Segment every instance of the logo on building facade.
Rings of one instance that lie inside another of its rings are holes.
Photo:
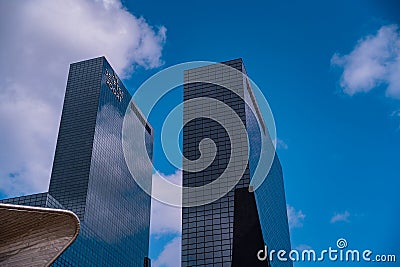
[[[119,81],[117,76],[115,72],[113,71],[111,74],[110,72],[107,68],[105,71],[106,81],[106,83],[109,88],[110,89],[117,99],[117,100],[121,102],[123,97],[123,93],[122,90],[119,85]]]

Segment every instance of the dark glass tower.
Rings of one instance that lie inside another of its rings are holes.
[[[129,171],[124,157],[122,143],[122,128],[125,112],[128,106],[134,110],[136,115],[134,123],[140,131],[130,134],[131,142],[139,142],[139,136],[145,133],[147,151],[135,151],[138,155],[148,154],[152,159],[153,143],[153,135],[151,127],[142,116],[134,104],[130,105],[131,96],[105,58],[97,58],[71,64],[68,79],[49,189],[47,193],[11,199],[3,201],[7,203],[36,205],[68,209],[77,214],[81,221],[81,231],[77,239],[57,260],[52,266],[132,266],[139,267],[148,266],[149,231],[151,198],[137,184],[131,175],[141,175],[140,179],[152,179],[152,166],[142,166],[137,170]]]
[[[250,148],[246,139],[241,139],[240,148],[234,153],[243,153],[249,149],[249,160],[239,162],[245,170],[236,186],[221,198],[209,204],[193,207],[183,207],[182,212],[182,267],[219,266],[292,266],[292,262],[262,262],[257,260],[257,252],[264,247],[264,243],[270,249],[290,251],[290,239],[288,226],[284,188],[282,172],[278,157],[276,155],[270,171],[263,184],[254,192],[249,192],[250,179],[255,170],[261,153],[260,141],[262,135],[268,134],[262,116],[247,78],[237,72],[246,73],[241,59],[222,62],[238,71],[233,71],[218,64],[187,70],[184,77],[184,101],[191,100],[201,97],[217,99],[230,107],[238,115],[248,134]],[[183,127],[183,153],[186,158],[193,161],[211,155],[204,148],[201,154],[199,148],[200,141],[206,138],[212,139],[216,146],[216,154],[211,164],[203,170],[194,172],[183,171],[183,185],[187,187],[199,187],[214,181],[222,174],[227,167],[232,151],[232,146],[227,130],[219,123],[209,118],[201,117],[190,121]],[[212,104],[196,105],[185,104],[183,114],[185,122],[199,110],[207,110],[211,114],[225,112]],[[200,196],[183,191],[183,204]],[[231,91],[218,84],[229,85]],[[230,118],[225,117],[225,122],[229,123]],[[188,169],[184,160],[183,169]],[[232,175],[238,174],[233,171]],[[223,186],[219,189],[224,190]]]

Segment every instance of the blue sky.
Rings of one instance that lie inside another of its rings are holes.
[[[239,57],[243,58],[248,74],[264,93],[273,112],[280,142],[278,153],[283,167],[287,202],[290,207],[292,247],[309,247],[318,250],[334,247],[338,238],[346,238],[351,249],[370,249],[377,253],[400,255],[399,208],[400,167],[399,163],[400,139],[400,83],[399,50],[400,5],[394,1],[251,1],[241,2],[204,0],[199,2],[161,1],[156,3],[147,1],[124,1],[109,13],[92,3],[85,10],[97,8],[112,27],[104,26],[107,38],[115,41],[93,46],[81,35],[73,33],[47,39],[39,37],[53,32],[44,24],[37,24],[35,37],[25,45],[33,51],[67,51],[60,62],[50,57],[45,59],[56,63],[56,69],[63,69],[63,74],[53,74],[53,69],[44,69],[50,78],[49,86],[60,87],[54,92],[28,100],[33,113],[48,121],[45,127],[33,118],[29,129],[14,125],[4,104],[0,110],[0,124],[3,152],[0,157],[5,164],[0,164],[0,195],[12,196],[46,190],[46,180],[36,183],[22,179],[18,186],[10,181],[12,174],[23,177],[24,172],[46,178],[53,156],[67,68],[70,62],[105,54],[124,79],[124,83],[133,92],[149,77],[164,68],[179,63],[196,60],[223,61]],[[179,237],[178,212],[158,205],[155,221],[169,213],[168,220],[154,222],[150,255],[156,266],[178,266],[173,262]],[[3,90],[0,94],[0,103],[11,92],[16,92],[15,106],[20,107],[26,84],[34,87],[41,83],[28,64],[26,70],[10,63],[8,56],[18,52],[11,43],[4,43],[0,68],[6,78],[1,82]],[[164,102],[170,104],[160,107],[150,121],[156,131],[168,110],[179,101],[180,92],[176,91]],[[160,147],[156,143],[155,164],[159,171],[175,179],[179,179],[179,173],[162,159]],[[15,43],[26,39],[18,34],[26,29],[17,22],[10,21],[10,28],[1,27],[2,34],[15,30],[10,36]],[[136,34],[134,38],[113,38],[118,26]],[[67,49],[56,40],[73,36],[77,38],[77,49],[71,41]],[[19,119],[30,115],[21,107],[12,113]],[[32,165],[25,163],[30,157],[40,158],[45,163]],[[20,140],[29,140],[29,153],[20,149]],[[134,56],[129,57],[124,53],[135,46]],[[71,28],[59,23],[62,32],[69,32]],[[297,263],[296,266],[314,266],[316,263]],[[323,267],[344,265],[324,262]],[[55,114],[47,119],[48,113],[54,110]],[[360,66],[369,66],[367,70],[360,70]],[[104,25],[94,24],[94,30]],[[26,136],[25,131],[31,132],[33,136]],[[96,14],[88,17],[96,21]],[[43,146],[48,153],[42,155]],[[112,20],[120,15],[121,20]],[[35,19],[34,13],[28,19]],[[389,44],[381,46],[380,41]]]
[[[183,61],[200,60],[222,61],[242,56],[249,75],[263,91],[268,100],[275,118],[278,137],[287,145],[281,145],[278,152],[283,167],[287,202],[293,209],[294,225],[291,230],[292,247],[307,246],[321,250],[335,245],[337,239],[343,237],[347,239],[350,248],[369,249],[382,253],[399,253],[400,239],[397,223],[399,219],[399,197],[397,191],[400,185],[400,171],[398,162],[400,145],[400,119],[393,115],[400,107],[399,98],[384,96],[387,86],[384,82],[375,86],[367,93],[346,94],[340,83],[343,67],[330,64],[334,54],[347,55],[353,51],[360,40],[376,33],[384,25],[399,24],[399,5],[389,1],[251,1],[245,3],[225,1],[203,1],[194,3],[164,2],[156,5],[144,2],[127,4],[136,14],[143,15],[152,23],[165,25],[168,30],[163,59],[166,67]],[[142,75],[131,85],[139,84],[148,75]],[[343,266],[324,262],[323,266]],[[297,266],[310,266],[314,264],[298,263]],[[159,251],[154,244],[152,253]]]

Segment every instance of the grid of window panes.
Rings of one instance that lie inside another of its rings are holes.
[[[66,208],[62,206],[54,197],[49,194],[47,194],[47,196],[46,207],[51,208],[60,209],[64,209]]]
[[[184,101],[199,97],[207,97],[214,98],[230,106],[241,119],[247,130],[250,148],[245,140],[240,146],[244,149],[249,149],[249,164],[242,162],[247,166],[244,174],[235,188],[247,187],[252,173],[257,165],[261,151],[260,143],[262,134],[268,135],[267,129],[248,81],[243,76],[216,65],[212,65],[185,71]],[[212,203],[198,207],[182,208],[182,266],[231,266],[233,225],[234,207],[234,191],[230,191],[227,195]],[[183,129],[183,154],[190,160],[195,160],[200,157],[199,144],[202,139],[211,138],[217,146],[216,158],[205,170],[197,172],[183,172],[183,185],[191,187],[201,186],[217,179],[225,169],[230,156],[231,145],[226,130],[218,123],[208,118],[196,118],[185,125]],[[271,248],[283,248],[290,252],[290,240],[287,220],[285,196],[282,172],[277,155],[265,182],[255,192],[257,207],[263,235],[264,242]],[[199,109],[210,109],[210,105],[198,106],[184,105],[184,120],[195,116]],[[246,74],[241,58],[223,63]],[[183,202],[200,197],[194,194],[190,195],[184,191]],[[273,262],[271,266],[292,266],[292,262]],[[228,90],[222,86],[216,84],[228,85],[233,92]],[[214,108],[211,112],[217,113],[222,111]],[[201,80],[211,81],[206,83]],[[241,99],[246,99],[246,103]]]
[[[49,194],[50,193],[44,192],[46,193],[41,193],[23,196],[6,199],[0,200],[0,203],[18,205],[23,205],[27,206],[48,208],[61,209],[65,209],[56,199]]]
[[[130,103],[131,96],[118,77],[116,82],[123,93],[123,98],[116,97],[109,85],[105,73],[115,73],[105,59],[101,58],[101,68],[88,66],[88,62],[79,62],[72,69],[74,75],[70,75],[70,80],[77,80],[74,88],[67,88],[67,94],[73,94],[78,95],[77,91],[84,95],[87,88],[85,85],[96,85],[97,94],[87,96],[93,98],[90,102],[96,105],[94,121],[92,116],[87,115],[86,121],[81,121],[80,129],[68,128],[69,131],[90,132],[92,133],[84,133],[91,143],[90,149],[84,148],[82,158],[90,156],[89,167],[84,167],[80,172],[73,174],[70,183],[77,185],[86,180],[84,197],[85,203],[82,211],[84,216],[81,220],[81,233],[77,239],[61,256],[53,266],[127,266],[142,267],[144,260],[148,255],[150,215],[150,198],[136,183],[126,165],[122,147],[122,125],[126,109]],[[147,151],[136,151],[138,159],[144,156],[152,157],[153,144],[152,129],[141,117],[135,117],[135,123],[137,129],[129,142],[140,142],[140,138],[136,138],[145,132]],[[133,175],[140,175],[142,179],[151,180],[152,170],[151,166],[142,165],[133,170]],[[64,107],[64,111],[70,108],[78,109],[74,112],[80,112],[75,103]],[[72,203],[69,193],[62,193],[68,203]],[[61,188],[60,181],[54,180],[54,187]],[[95,59],[90,61],[96,66],[100,63]],[[60,159],[60,166],[67,163],[61,161],[67,157]],[[81,176],[81,180],[77,180],[77,176]],[[75,150],[82,149],[75,146]],[[69,93],[68,90],[76,91]],[[70,140],[75,145],[79,145]]]
[[[89,176],[91,161],[92,147],[96,122],[104,58],[100,57],[93,59],[71,64],[69,72],[58,136],[53,165],[49,189],[49,193],[59,201],[65,208],[74,212],[82,221],[84,218],[87,192],[88,188]]]
[[[93,266],[138,266],[142,267],[144,265],[139,265],[136,263],[127,261],[128,255],[124,255],[120,250],[120,248],[110,243],[103,240],[102,237],[98,235],[98,231],[90,228],[85,222],[81,222],[81,229],[78,237],[74,242],[52,265],[58,267]]]
[[[278,157],[275,157],[272,167],[263,184],[255,191],[255,195],[264,241],[269,250],[273,250],[277,251],[281,250],[290,251],[291,249],[290,237],[288,224],[284,186],[281,166]],[[276,259],[270,262],[272,267],[290,267],[294,265],[291,261],[284,262]]]
[[[0,199],[0,203],[7,204],[19,205],[23,205],[37,207],[46,207],[47,197],[48,193],[47,192],[45,193],[41,193],[30,195],[12,198],[1,200]]]
[[[233,234],[234,198],[234,191],[232,190],[220,199],[212,203],[201,206],[184,208],[182,210],[182,267],[193,266],[231,266]],[[211,138],[216,145],[217,151],[215,159],[205,170],[197,172],[183,172],[183,186],[197,187],[211,182],[218,178],[226,168],[230,157],[231,149],[230,139],[224,127],[214,120],[207,118],[196,118],[185,125],[183,129],[183,153],[190,161],[200,158],[199,143],[204,138]],[[217,64],[185,71],[184,100],[200,97],[207,97],[216,99],[230,106],[241,119],[243,124],[246,124],[245,104],[241,97],[243,97],[243,77],[236,75],[236,71],[218,68]],[[192,117],[198,108],[207,109],[214,108],[209,106],[195,107],[184,104],[184,119]],[[249,171],[247,167],[243,176],[236,187],[247,187],[249,183]],[[242,61],[238,59],[224,63],[242,72]],[[215,83],[193,82],[204,79],[215,80]],[[217,84],[228,84],[233,92]],[[247,150],[247,143],[244,139],[241,147]],[[211,112],[223,112],[216,107]],[[196,196],[184,195],[184,200]]]
[[[270,170],[261,186],[254,193],[257,205],[258,213],[264,241],[269,250],[273,250],[277,251],[281,250],[290,251],[291,249],[290,238],[287,215],[284,185],[282,170],[278,156],[275,151],[271,151],[275,156]],[[245,99],[249,106],[246,105],[246,116],[247,130],[250,140],[250,152],[249,163],[251,178],[258,164],[259,157],[261,152],[261,147],[258,145],[261,141],[261,135],[264,135],[264,141],[271,142],[265,125],[262,119],[252,91],[247,82],[245,85]],[[290,267],[294,265],[291,261],[275,261],[270,262],[271,267]],[[256,112],[251,112],[250,107]]]

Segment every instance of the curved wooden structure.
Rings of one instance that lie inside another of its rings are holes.
[[[0,204],[0,266],[50,266],[72,242],[77,238],[80,228],[80,223],[78,217],[71,211],[63,210],[4,204]]]

